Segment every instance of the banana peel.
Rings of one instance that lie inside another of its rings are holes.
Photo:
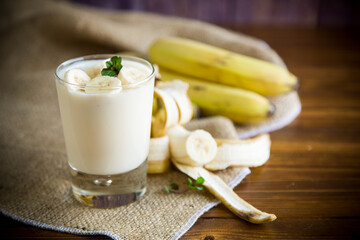
[[[209,172],[205,169],[201,167],[195,167],[186,165],[173,161],[174,165],[182,172],[194,179],[201,177],[206,181],[202,184],[218,199],[232,212],[239,217],[247,221],[258,224],[263,223],[274,221],[277,217],[275,215],[260,211],[245,201],[236,194],[221,178],[216,175]]]

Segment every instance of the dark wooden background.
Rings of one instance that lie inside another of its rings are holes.
[[[196,19],[222,25],[255,25],[278,26],[309,26],[313,27],[322,26],[345,26],[360,25],[360,0],[101,0],[71,0],[80,3],[108,9],[116,9],[140,11],[151,12],[169,15]]]

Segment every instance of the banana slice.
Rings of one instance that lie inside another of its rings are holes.
[[[118,77],[121,81],[123,85],[130,84],[141,80],[145,78],[145,74],[136,68],[132,67],[127,67],[123,66],[120,71],[118,75]]]
[[[155,138],[151,138],[150,141],[148,160],[148,164],[147,173],[163,173],[167,171],[170,165],[170,158],[169,141],[169,137],[167,136],[162,136],[164,137]]]
[[[152,137],[160,137],[165,135],[165,133],[166,129],[177,124],[179,119],[179,113],[175,100],[166,92],[160,89],[156,88],[154,90],[154,101],[159,101],[161,104],[161,108],[158,103],[157,105],[159,109],[155,114],[152,122],[151,131]]]
[[[205,181],[203,185],[218,199],[232,212],[239,217],[250,222],[259,224],[273,221],[276,219],[276,215],[263,212],[257,209],[238,196],[221,178],[209,172],[203,168],[199,167],[187,166],[174,161],[174,165],[182,172],[196,180],[199,176],[203,177]]]
[[[112,93],[119,93],[121,90],[121,82],[118,78],[114,77],[104,76],[100,76],[91,80],[86,84],[85,91],[88,94],[107,93],[111,92]]]
[[[180,163],[185,164],[192,166],[201,166],[213,160],[216,154],[217,150],[217,146],[216,142],[212,136],[207,132],[203,130],[196,130],[191,132],[179,125],[173,127],[168,130],[168,134],[170,139],[170,150],[172,158],[176,161]]]
[[[108,60],[101,62],[96,64],[85,70],[85,71],[91,79],[96,77],[101,76],[101,72],[103,68],[106,68],[106,61]]]
[[[165,82],[158,82],[157,84],[157,88],[161,89],[170,94],[174,99],[177,105],[179,112],[180,115],[179,124],[183,125],[190,121],[192,119],[193,113],[193,109],[191,101],[187,93],[189,86],[189,84],[179,80],[173,80],[175,81]]]
[[[67,71],[64,76],[64,80],[69,83],[78,85],[80,87],[85,87],[87,83],[91,80],[87,73],[80,69],[71,69]],[[75,86],[69,86],[72,88],[76,90],[79,89]]]
[[[207,163],[204,167],[209,170],[213,171],[226,169],[228,167],[255,167],[263,165],[270,157],[270,147],[271,143],[270,139],[269,134],[264,134],[257,137],[251,139],[241,140],[215,139],[217,143],[218,147],[217,153],[213,161]]]

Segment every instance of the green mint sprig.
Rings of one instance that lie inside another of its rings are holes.
[[[203,190],[203,186],[201,185],[205,182],[204,178],[200,177],[198,177],[195,182],[194,184],[193,182],[189,177],[188,180],[188,185],[189,189],[192,189]]]
[[[106,67],[108,68],[103,68],[101,72],[101,75],[104,76],[108,76],[113,77],[118,75],[122,67],[123,67],[121,63],[122,59],[122,58],[118,56],[114,56],[110,59],[111,60],[106,62]]]
[[[178,184],[174,183],[172,183],[168,186],[165,186],[165,189],[168,194],[170,194],[170,192],[175,191],[173,190],[178,191],[179,189],[179,188]]]
[[[173,193],[184,193],[191,189],[203,190],[203,186],[201,185],[205,182],[204,178],[200,177],[198,177],[194,183],[190,178],[186,179],[188,180],[188,187],[189,188],[180,190],[178,184],[174,183],[171,184],[167,186],[165,186],[165,190],[168,194]]]

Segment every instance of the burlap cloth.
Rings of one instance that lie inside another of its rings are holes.
[[[57,65],[67,59],[89,54],[118,52],[124,50],[136,51],[144,54],[150,43],[158,37],[174,35],[194,39],[270,61],[285,67],[280,57],[262,41],[201,22],[160,16],[151,14],[104,11],[77,6],[64,2],[42,1],[1,1],[0,28],[1,35],[0,96],[0,209],[3,214],[26,223],[44,228],[79,234],[103,234],[116,239],[177,239],[187,231],[203,213],[218,203],[207,191],[191,191],[184,194],[166,194],[162,187],[172,182],[186,184],[186,176],[174,170],[162,175],[153,175],[148,177],[147,192],[141,200],[130,205],[112,209],[96,209],[83,206],[72,197],[63,135],[54,81],[54,71]],[[261,125],[237,127],[237,134],[230,120],[219,118],[190,123],[189,128],[199,127],[208,129],[214,136],[234,138],[238,135],[244,137],[279,128],[292,121],[300,111],[300,104],[296,93],[291,93],[273,100],[277,108],[276,115]],[[238,184],[251,170],[234,168],[217,173],[232,187]]]

